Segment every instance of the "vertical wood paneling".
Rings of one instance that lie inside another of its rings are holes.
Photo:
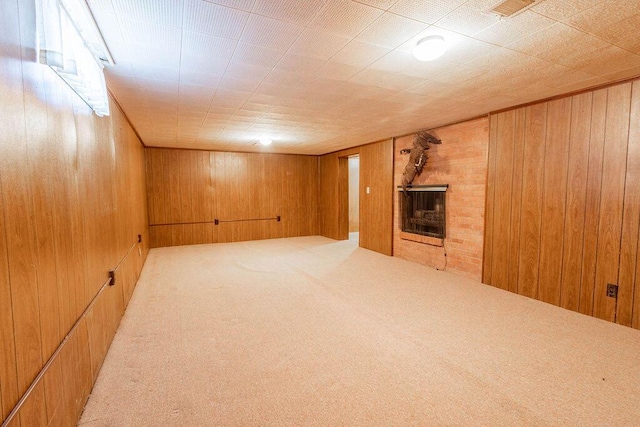
[[[111,109],[111,117],[98,119],[88,108],[51,70],[34,61],[33,3],[11,1],[0,3],[3,26],[0,36],[0,101],[2,105],[0,147],[0,410],[3,422],[16,408],[9,425],[75,425],[93,383],[88,336],[82,314],[107,278],[107,274],[125,255],[140,233],[148,240],[143,147],[115,103]],[[107,338],[107,348],[123,311],[125,294],[129,295],[137,277],[130,269],[140,269],[148,247],[143,243],[140,253],[131,251],[137,258],[123,263],[122,282],[105,293],[107,322],[99,325],[98,334]],[[67,386],[66,378],[78,377],[80,387]],[[15,407],[24,394],[23,406]],[[33,390],[25,394],[33,382]]]
[[[13,310],[9,255],[9,228],[6,215],[11,215],[13,210],[7,210],[5,191],[14,191],[4,181],[13,179],[15,171],[10,171],[7,176],[5,169],[7,165],[0,157],[0,419],[4,420],[19,399],[19,394],[17,372],[15,322]],[[3,18],[2,32],[0,30],[0,100],[3,106],[3,111],[0,115],[0,129],[4,130],[0,137],[0,151],[5,158],[5,150],[13,150],[14,144],[24,144],[24,111],[21,107],[23,100],[21,80],[22,76],[21,65],[19,61],[3,59],[20,57],[19,29],[18,20],[10,18],[17,16],[17,2],[2,1],[0,5],[0,14]],[[19,425],[19,417],[14,425]],[[6,104],[12,107],[7,109]],[[11,199],[16,197],[10,194]]]
[[[510,248],[510,240],[509,235],[511,223],[511,197],[497,197],[493,205],[493,222],[492,229],[493,245],[492,249],[493,257],[491,281],[494,286],[504,289],[509,289],[508,276],[508,264],[503,261],[509,258]],[[496,194],[512,194],[513,163],[515,122],[515,111],[509,111],[497,117],[496,135],[495,180],[494,190]]]
[[[594,296],[594,316],[611,321],[615,320],[615,299],[606,296],[607,283],[617,284],[618,276],[624,193],[625,175],[630,114],[631,83],[609,87],[607,111],[602,187],[597,255],[595,295]]]
[[[525,132],[525,142],[521,214],[520,243],[518,269],[518,293],[535,298],[537,297],[538,285],[539,260],[543,189],[545,160],[544,154],[547,107],[546,103],[526,107]]]
[[[5,419],[18,400],[18,391],[16,369],[16,360],[14,326],[9,271],[8,267],[5,228],[4,211],[0,208],[0,361],[0,411],[1,419]],[[4,206],[2,191],[2,186],[0,185],[0,207]],[[0,171],[0,184],[2,179],[2,175]]]
[[[162,210],[172,212],[166,217],[168,222],[158,222],[164,215],[157,213],[150,217],[152,247],[238,241],[318,234],[318,225],[316,207],[318,190],[317,179],[317,158],[312,156],[197,151],[189,150],[157,149],[146,149],[147,156],[148,202],[158,212]],[[224,220],[249,220],[259,218],[274,218],[281,215],[281,223],[274,220],[263,221],[221,222],[218,226],[211,223],[214,219]],[[166,193],[174,194],[171,198],[162,197]],[[177,184],[180,189],[166,188]]]
[[[323,236],[339,240],[348,238],[348,156],[360,154],[360,246],[391,256],[393,249],[393,140],[386,140],[381,142],[365,145],[321,156],[319,162],[319,199],[320,232]],[[370,193],[366,194],[366,187],[370,188]]]
[[[624,197],[624,204],[619,276],[618,282],[619,288],[616,318],[617,322],[626,326],[631,326],[632,320],[634,289],[637,280],[635,268],[638,248],[638,233],[640,218],[640,81],[635,81],[632,86],[632,92],[630,116]]]
[[[506,125],[518,123],[518,110],[501,112],[492,116],[490,158],[495,158],[494,172],[489,171],[487,187],[495,189],[487,197],[487,230],[491,230],[485,241],[484,277],[489,284],[504,288],[504,268],[510,281],[517,277],[518,286],[516,292],[576,311],[640,329],[638,277],[640,269],[640,93],[639,80],[571,96],[532,105],[520,110],[525,111],[524,150],[521,158],[518,152],[518,131],[513,135],[505,130]],[[608,297],[605,292],[609,283],[619,285],[618,298]],[[505,258],[504,248],[518,244],[520,250]],[[513,170],[511,184],[505,184],[509,179],[505,170]],[[518,169],[520,162],[523,166],[521,185]],[[519,222],[519,234],[514,232],[513,224]],[[509,222],[512,228],[507,237],[505,229]],[[518,264],[513,263],[513,254],[518,254]],[[511,203],[510,214],[504,207]]]
[[[381,142],[364,146],[360,150],[360,167],[361,173],[360,192],[361,196],[360,207],[360,246],[387,255],[392,255],[393,231],[393,140],[386,140]],[[344,193],[341,197],[341,206],[344,205],[344,219],[340,220],[341,232],[348,238],[348,161],[344,165],[346,174],[339,180],[344,187]],[[368,195],[366,191],[368,186],[370,190]]]
[[[540,248],[538,298],[543,301],[559,305],[561,292],[561,274],[563,254],[563,241],[566,195],[568,153],[571,124],[571,98],[563,98],[548,103],[546,136],[545,141],[545,166],[541,225],[543,231],[541,235]]]
[[[566,213],[565,218],[562,267],[562,284],[560,305],[565,308],[577,311],[579,306],[581,275],[583,248],[587,179],[589,156],[590,127],[592,104],[592,92],[587,93],[573,97],[571,120],[571,136],[569,144],[569,161],[567,175]]]
[[[582,269],[579,307],[578,311],[584,314],[591,315],[593,311],[593,300],[595,283],[596,261],[596,255],[598,240],[598,231],[600,212],[600,200],[602,184],[602,171],[606,122],[606,110],[608,94],[608,89],[602,89],[594,92],[592,106],[589,158],[586,194],[586,201]]]
[[[498,130],[498,115],[491,115],[490,120],[489,147],[488,162],[486,192],[485,215],[485,226],[484,253],[488,254],[492,254],[493,244],[493,229],[495,220],[494,215],[495,192],[496,178],[496,158],[498,151],[496,147]],[[483,283],[492,283],[492,257],[485,256],[483,262],[483,270],[482,279]]]
[[[517,292],[518,284],[519,261],[520,239],[521,215],[523,175],[523,170],[525,135],[525,128],[526,110],[521,108],[515,111],[513,162],[511,213],[509,241],[510,250],[509,254],[508,273],[508,291]]]
[[[640,250],[637,251],[636,266],[635,280],[634,293],[633,310],[632,317],[632,327],[636,329],[640,329]],[[638,246],[640,249],[640,232],[639,230],[638,239]]]

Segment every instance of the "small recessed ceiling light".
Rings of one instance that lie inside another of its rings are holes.
[[[264,137],[263,137],[259,139],[260,144],[266,146],[272,144],[272,140],[268,138]]]
[[[414,57],[420,61],[430,61],[438,58],[444,54],[446,50],[446,43],[444,37],[437,35],[432,35],[419,40],[413,50]]]

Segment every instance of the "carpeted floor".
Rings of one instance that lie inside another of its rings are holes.
[[[509,425],[620,425],[637,426],[640,422],[640,332],[486,286],[458,276],[357,248],[357,241],[337,242],[320,236],[263,241],[153,249],[80,422],[81,426],[335,425]]]

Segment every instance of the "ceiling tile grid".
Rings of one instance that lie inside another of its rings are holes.
[[[640,75],[640,2],[619,0],[538,0],[531,8],[510,18],[501,18],[488,11],[498,1],[492,0],[87,0],[117,65],[106,69],[108,86],[147,146],[318,154],[470,118],[498,109]],[[449,50],[437,61],[419,63],[411,53],[417,41],[432,34],[445,37]],[[255,143],[260,136],[269,136],[275,143],[267,149]]]

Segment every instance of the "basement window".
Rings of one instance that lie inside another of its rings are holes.
[[[416,234],[444,239],[446,234],[446,217],[445,213],[446,203],[446,191],[448,185],[421,185],[409,187],[406,194],[399,190],[401,228],[403,232]]]
[[[94,111],[99,116],[109,116],[109,100],[103,70],[103,63],[113,64],[113,60],[102,38],[91,13],[84,0],[35,0],[38,62],[47,65],[71,87]]]

